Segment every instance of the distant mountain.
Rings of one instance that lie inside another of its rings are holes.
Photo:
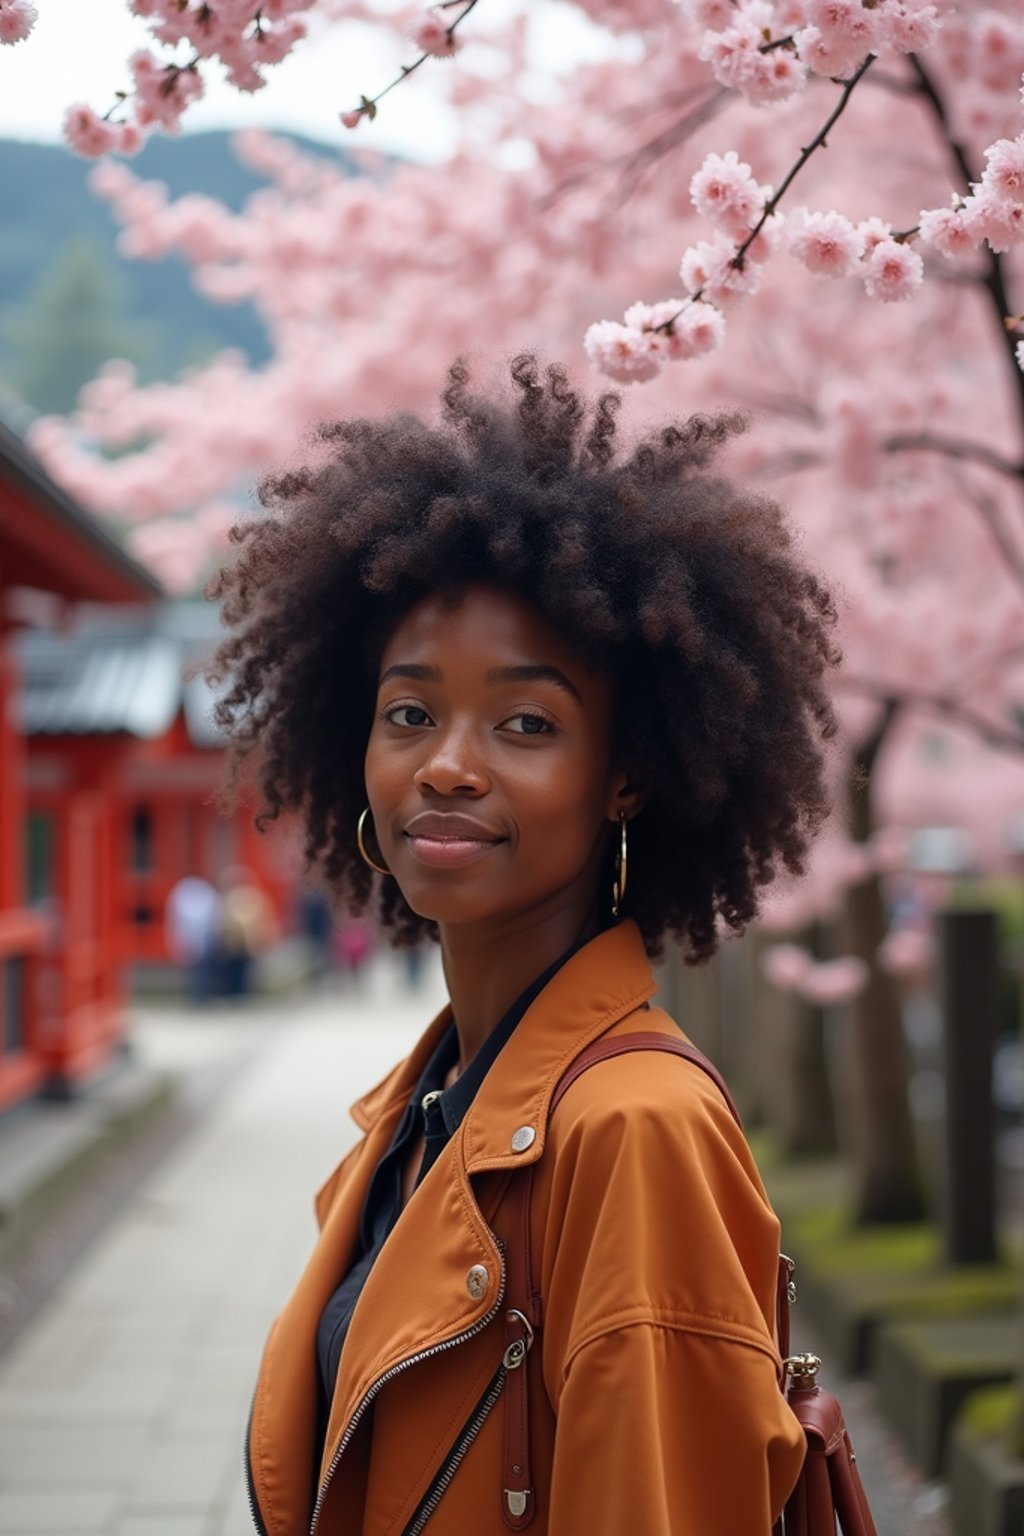
[[[93,244],[115,282],[124,322],[144,325],[152,338],[145,371],[154,376],[169,377],[185,365],[224,346],[239,347],[256,366],[268,359],[267,337],[251,305],[216,306],[191,289],[188,267],[177,257],[158,262],[126,261],[115,250],[117,227],[106,206],[88,191],[89,164],[62,147],[0,139],[0,374],[12,377],[18,360],[12,356],[11,325],[75,241]],[[173,197],[190,191],[208,193],[235,209],[264,181],[234,158],[228,132],[208,132],[174,137],[154,136],[130,166],[140,177],[165,181]],[[287,135],[305,151],[352,169],[350,160],[323,145]]]

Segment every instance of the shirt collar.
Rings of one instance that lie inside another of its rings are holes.
[[[547,1102],[562,1071],[580,1049],[653,995],[657,989],[636,923],[627,918],[561,959],[553,976],[538,979],[540,991],[527,1003],[506,1040],[497,1049],[501,1066],[489,1061],[469,1107],[463,1106],[468,1170],[532,1162],[543,1150]],[[383,1080],[351,1107],[353,1117],[364,1132],[386,1114],[400,1117],[426,1067],[453,1026],[451,1007],[446,1005],[411,1051]],[[526,1124],[537,1130],[536,1139],[525,1154],[508,1153],[510,1132]]]

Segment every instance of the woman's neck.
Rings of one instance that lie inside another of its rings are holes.
[[[546,913],[538,914],[500,931],[484,932],[462,925],[442,927],[441,942],[444,971],[460,1043],[458,1073],[462,1072],[520,994],[572,946],[597,934],[601,927],[592,902],[583,909],[577,899]]]

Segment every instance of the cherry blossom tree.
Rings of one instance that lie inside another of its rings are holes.
[[[33,439],[54,473],[84,500],[129,525],[129,545],[187,588],[224,537],[240,492],[262,468],[295,458],[311,420],[359,411],[429,407],[449,357],[467,351],[483,372],[518,347],[539,347],[584,375],[586,361],[627,389],[626,428],[638,431],[667,413],[739,403],[754,415],[734,465],[790,504],[808,555],[837,585],[845,660],[836,684],[843,729],[832,763],[838,814],[803,883],[774,895],[765,920],[783,933],[824,917],[835,923],[835,957],[823,962],[789,950],[768,962],[775,979],[815,1003],[850,1007],[850,1079],[857,1094],[859,1215],[899,1220],[919,1211],[897,977],[927,963],[925,936],[889,934],[885,884],[904,866],[907,830],[927,820],[968,825],[987,867],[1006,857],[1006,824],[1024,802],[1024,414],[1022,246],[1024,242],[1024,24],[1014,4],[948,6],[904,0],[591,0],[579,8],[618,39],[606,60],[546,78],[538,71],[525,10],[485,33],[486,4],[461,2],[408,17],[410,62],[397,78],[331,105],[362,151],[364,175],[353,177],[280,141],[246,134],[238,151],[269,180],[238,215],[197,195],[174,200],[113,158],[98,165],[94,183],[122,225],[122,249],[141,260],[181,254],[207,296],[256,304],[273,342],[273,360],[258,372],[230,353],[176,381],[140,388],[127,364],[113,362],[87,387],[71,420],[38,422]],[[75,107],[67,132],[82,153],[129,152],[144,132],[175,127],[217,59],[244,90],[291,49],[313,15],[372,14],[345,3],[134,3],[150,21],[156,51],[132,62],[132,87],[107,116]],[[390,163],[372,151],[373,119],[390,89],[422,66],[442,81],[459,113],[463,138],[449,161],[434,167]],[[937,741],[973,773],[940,772],[927,753]],[[985,762],[984,800],[972,791]]]

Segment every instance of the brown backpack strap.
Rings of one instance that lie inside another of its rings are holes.
[[[638,1031],[627,1034],[600,1038],[582,1051],[568,1067],[556,1086],[550,1103],[549,1118],[573,1083],[590,1067],[602,1061],[639,1050],[659,1050],[681,1057],[699,1068],[715,1083],[738,1126],[742,1129],[741,1118],[721,1073],[701,1051],[685,1039],[654,1031]],[[532,1326],[539,1328],[543,1320],[543,1301],[534,1284],[530,1236],[530,1211],[533,1177],[532,1164],[521,1179],[514,1181],[512,1230],[515,1234],[509,1259],[509,1291],[512,1306],[517,1307],[528,1317]],[[782,1359],[788,1354],[790,1334],[789,1310],[793,1265],[785,1256],[780,1256],[777,1286],[776,1337]]]
[[[530,1451],[528,1422],[527,1360],[534,1333],[543,1323],[543,1299],[535,1284],[532,1260],[530,1211],[535,1164],[531,1164],[513,1181],[510,1199],[510,1240],[507,1253],[506,1364],[516,1357],[518,1363],[507,1371],[505,1387],[505,1419],[502,1506],[503,1524],[512,1531],[521,1531],[532,1521],[536,1506],[530,1482]],[[580,1052],[557,1083],[550,1103],[549,1118],[578,1076],[599,1062],[638,1050],[661,1050],[683,1058],[704,1071],[715,1083],[738,1126],[742,1129],[741,1119],[722,1076],[706,1056],[686,1040],[651,1031],[600,1038]],[[778,1296],[778,1337],[785,1353],[788,1348],[788,1297],[780,1260]]]
[[[662,1050],[684,1058],[700,1068],[715,1082],[737,1123],[741,1125],[740,1117],[719,1071],[698,1049],[685,1040],[653,1031],[601,1038],[587,1047],[574,1059],[556,1085],[549,1108],[549,1118],[568,1090],[581,1074],[599,1062],[638,1050]],[[530,1215],[534,1165],[531,1164],[513,1183],[511,1198],[511,1250],[508,1256],[508,1286],[510,1305],[525,1315],[533,1327],[539,1328],[543,1320],[542,1298],[534,1283],[531,1248]]]
[[[568,1089],[585,1070],[601,1061],[638,1050],[662,1050],[681,1057],[697,1066],[714,1081],[733,1117],[742,1130],[741,1118],[722,1076],[712,1062],[700,1051],[686,1040],[652,1031],[600,1038],[584,1049],[570,1065],[557,1085],[551,1101],[549,1115],[553,1112]]]

